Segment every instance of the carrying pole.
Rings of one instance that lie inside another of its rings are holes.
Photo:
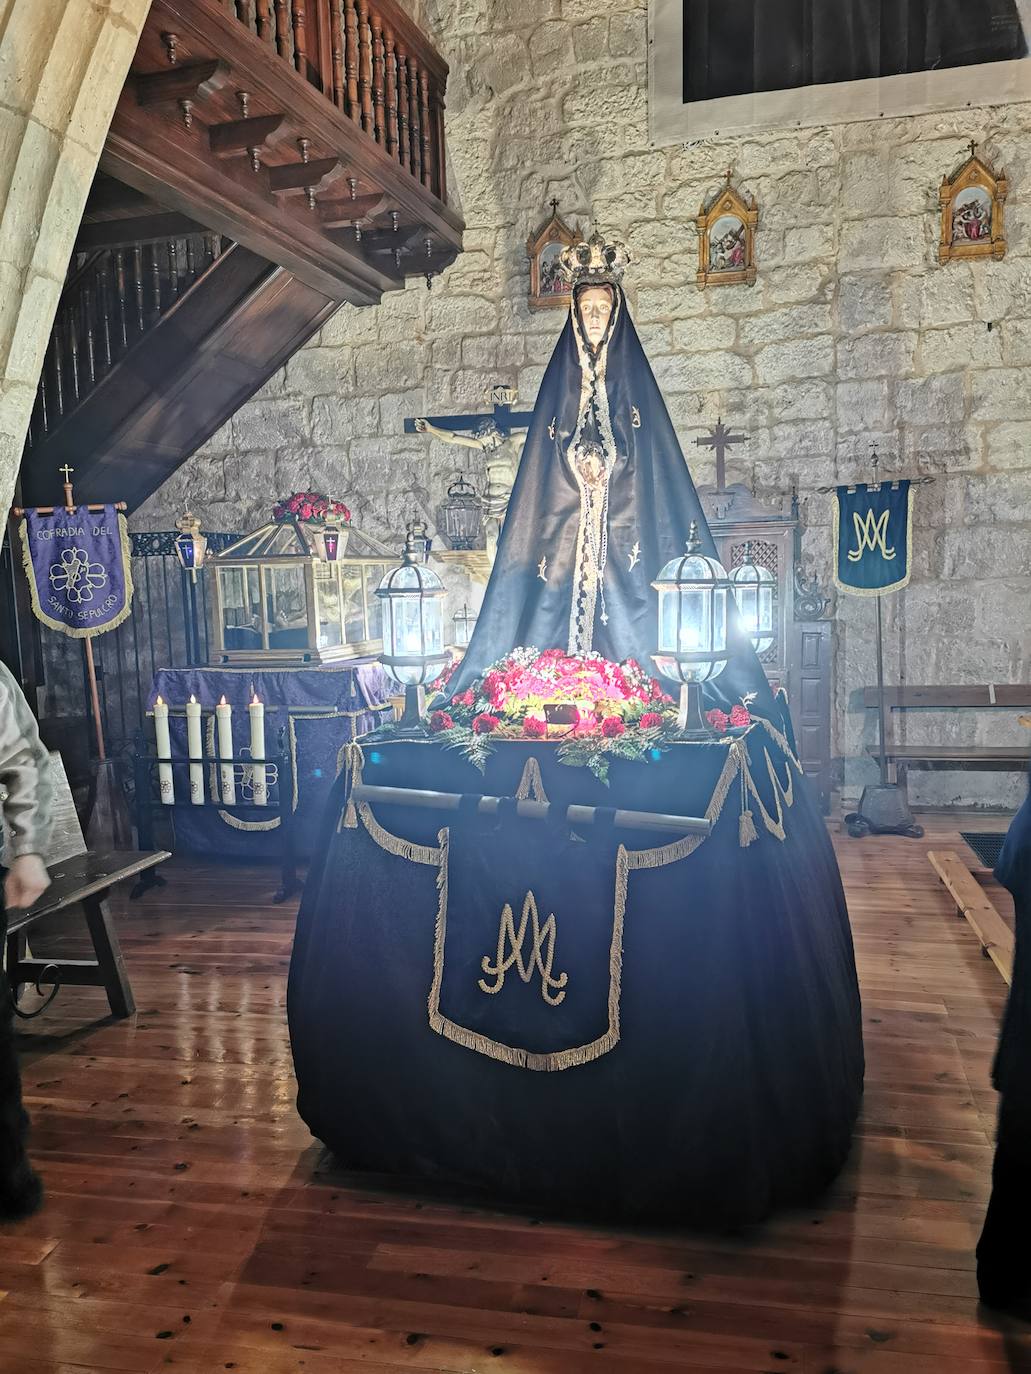
[[[877,669],[878,691],[879,743],[879,757],[881,785],[886,786],[888,782],[887,772],[886,747],[886,719],[883,644],[882,598],[879,594],[876,598],[877,630]]]

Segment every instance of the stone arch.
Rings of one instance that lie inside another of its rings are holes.
[[[0,0],[0,511],[9,509],[42,364],[74,242],[112,116],[152,0]]]

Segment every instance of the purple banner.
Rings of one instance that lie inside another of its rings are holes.
[[[60,506],[48,515],[29,509],[21,525],[25,571],[29,581],[33,612],[44,625],[73,637],[86,638],[115,628],[130,614],[132,595],[128,534],[125,519],[112,505],[91,511],[84,505],[70,510]]]

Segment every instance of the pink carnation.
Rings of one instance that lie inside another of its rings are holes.
[[[475,704],[475,696],[472,690],[467,690],[455,697],[455,704],[469,708]]]
[[[720,709],[716,708],[706,712],[706,719],[714,731],[719,734],[726,733],[730,722],[730,717]]]
[[[433,732],[441,732],[449,730],[453,728],[455,723],[451,715],[443,711],[434,711],[430,717],[430,727]]]
[[[731,727],[738,728],[748,727],[751,723],[750,713],[744,705],[739,703],[733,706],[729,716],[729,723]]]
[[[625,733],[626,727],[623,721],[618,716],[611,716],[604,719],[601,726],[601,731],[603,736],[610,738],[618,737]]]
[[[500,726],[500,721],[498,717],[488,713],[480,713],[473,719],[472,726],[473,732],[477,734],[488,734],[493,732]]]
[[[646,712],[640,717],[639,724],[640,728],[647,730],[661,727],[663,723],[663,716],[657,712]]]
[[[529,717],[524,721],[523,728],[523,733],[526,738],[541,738],[546,737],[548,728],[546,721],[538,717]]]

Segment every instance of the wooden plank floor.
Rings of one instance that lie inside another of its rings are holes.
[[[283,1007],[293,910],[273,907],[270,871],[169,867],[177,883],[122,911],[119,925],[140,1008],[134,1024],[105,1021],[101,994],[73,989],[25,1033],[27,1098],[36,1122],[34,1150],[50,1193],[45,1212],[22,1226],[0,1228],[0,1370],[5,1374],[159,1374],[357,1374],[473,1374],[646,1374],[651,1371],[835,1374],[957,1374],[1031,1369],[1031,1330],[978,1312],[972,1255],[987,1194],[995,1104],[988,1074],[1005,986],[929,866],[926,849],[961,846],[954,820],[931,820],[927,840],[836,838],[848,889],[864,998],[869,1087],[851,1164],[826,1199],[736,1237],[584,1228],[467,1207],[372,1180],[319,1173],[320,1153],[297,1118]],[[56,930],[50,946],[76,943]]]

